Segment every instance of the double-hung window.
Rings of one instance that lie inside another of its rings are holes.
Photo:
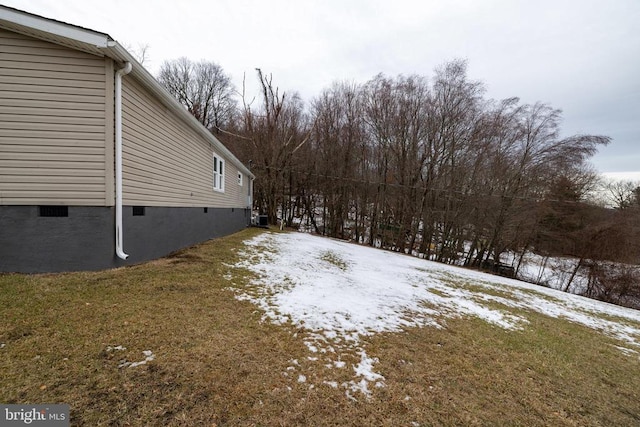
[[[225,177],[224,179],[225,165],[225,161],[219,155],[213,154],[213,188],[215,191],[224,192],[224,185]]]

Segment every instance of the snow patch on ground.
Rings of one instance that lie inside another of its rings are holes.
[[[620,346],[613,346],[616,348],[626,355],[630,356],[637,355],[640,353],[640,352],[635,350]]]
[[[137,362],[130,362],[125,360],[121,362],[118,366],[118,368],[125,368],[123,367],[133,368],[138,366],[147,364],[149,362],[154,360],[155,359],[155,355],[149,350],[147,350],[142,351],[142,352],[145,357],[145,359],[141,361]]]
[[[373,382],[376,387],[384,386],[385,377],[373,371],[373,365],[378,362],[378,358],[371,358],[367,356],[364,350],[360,351],[361,360],[357,365],[353,367],[356,377],[361,378],[359,382],[352,381],[348,385],[351,391],[359,391],[366,395],[370,395],[370,391],[368,387],[369,383]]]
[[[546,258],[528,251],[523,257],[518,270],[518,278],[533,283],[560,290],[565,290],[571,293],[577,294],[581,294],[587,289],[588,279],[580,268],[576,272],[570,285],[566,290],[569,281],[570,281],[579,260],[575,258],[559,257],[552,257]],[[512,265],[516,266],[520,255],[512,252],[507,252],[505,258],[506,263]]]
[[[382,332],[397,332],[410,327],[440,327],[445,318],[476,317],[506,330],[518,330],[527,326],[529,320],[509,309],[523,309],[569,320],[600,331],[640,349],[640,312],[519,281],[326,238],[299,233],[264,233],[246,242],[242,253],[244,259],[235,266],[248,269],[259,277],[242,289],[233,289],[238,299],[251,301],[263,310],[265,320],[282,324],[291,323],[306,330],[304,341],[314,358],[319,356],[326,366],[340,368],[346,366],[340,355],[347,354],[359,356],[359,363],[352,362],[355,379],[342,385],[351,398],[350,392],[360,392],[367,396],[371,393],[370,384],[384,387],[384,376],[374,371],[377,360],[366,355],[363,338]]]

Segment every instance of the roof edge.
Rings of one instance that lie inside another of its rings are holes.
[[[123,47],[115,41],[112,45],[104,49],[105,55],[119,62],[129,62],[134,66],[130,74],[138,80],[146,88],[154,95],[158,98],[178,116],[185,121],[212,145],[218,154],[222,155],[229,159],[245,174],[255,178],[254,174],[226,147],[175,98],[168,92],[164,86],[160,83]]]
[[[101,48],[106,48],[114,40],[107,34],[69,24],[19,10],[2,5],[0,5],[0,12],[1,10],[0,20],[5,20],[23,26],[46,32],[62,37],[67,38]]]

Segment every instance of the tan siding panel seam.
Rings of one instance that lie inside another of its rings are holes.
[[[58,123],[66,121],[74,121],[91,119],[90,122],[94,123],[93,119],[100,119],[95,124],[100,124],[104,123],[104,113],[102,109],[98,110],[74,109],[65,109],[45,107],[8,106],[0,105],[0,112],[1,120],[9,120],[16,121],[25,120],[25,117],[33,117],[33,121],[46,122],[49,120],[54,120]]]
[[[88,111],[104,111],[104,104],[94,102],[90,103],[76,102],[78,101],[68,102],[57,102],[54,100],[34,100],[15,98],[0,98],[0,106],[5,107],[19,107],[33,109],[35,114],[45,114],[45,112],[54,113],[52,112],[65,110],[70,111],[77,111],[81,110]]]
[[[69,139],[71,136],[79,139],[103,139],[103,133],[99,132],[90,132],[56,131],[56,132],[44,130],[38,130],[38,131],[23,129],[24,130],[14,129],[5,129],[0,131],[0,137],[21,138],[39,138],[62,139]]]
[[[75,65],[57,64],[50,64],[36,63],[25,61],[3,61],[3,67],[6,68],[32,70],[38,70],[58,72],[57,71],[70,73],[85,74],[83,73],[91,74],[104,75],[104,67],[90,66],[86,66],[79,67]]]
[[[61,94],[96,97],[102,97],[104,93],[104,88],[99,87],[97,88],[89,88],[57,86],[53,84],[46,85],[38,84],[40,81],[27,84],[5,83],[0,80],[0,92],[9,91],[23,93],[29,93],[33,92],[45,94],[54,94],[58,95]]]
[[[104,115],[96,117],[80,117],[68,111],[68,113],[64,115],[46,115],[34,114],[33,109],[30,113],[22,112],[16,109],[23,114],[7,114],[3,112],[3,107],[0,107],[0,122],[22,122],[61,125],[74,125],[81,124],[87,126],[95,126],[104,127]]]
[[[53,72],[48,70],[18,69],[6,68],[0,68],[0,76],[11,77],[18,77],[44,79],[77,81],[98,82],[103,82],[104,74],[85,74],[74,72],[69,72],[57,71]]]
[[[89,161],[85,160],[77,161],[41,159],[33,160],[35,159],[4,159],[0,156],[0,168],[14,168],[59,169],[67,169],[78,170],[89,169],[103,171],[103,162]],[[66,160],[68,156],[64,156]]]
[[[103,142],[97,139],[68,139],[24,138],[17,138],[9,139],[0,137],[0,141],[6,140],[8,144],[15,144],[28,147],[31,146],[49,146],[72,147],[82,147],[99,148],[103,147]]]
[[[78,184],[78,176],[62,176],[34,175],[23,176],[9,175],[4,175],[0,174],[0,183],[31,183],[54,184]],[[104,176],[86,176],[82,178],[82,184],[96,184],[101,186],[104,185]]]
[[[33,167],[22,167],[18,168],[14,167],[2,167],[0,170],[0,176],[19,176],[23,177],[30,176],[63,177],[71,177],[75,178],[78,177],[82,178],[87,177],[103,177],[103,173],[101,170],[93,169],[66,169],[62,168],[58,169],[53,168]]]
[[[17,53],[9,53],[0,51],[0,61],[10,67],[12,62],[28,62],[34,64],[61,65],[71,65],[77,67],[96,67],[102,70],[104,69],[104,65],[103,58],[99,57],[81,57],[74,55],[67,55],[63,56],[53,55],[52,56],[40,54],[36,52],[32,53],[28,51]]]
[[[55,47],[56,45],[49,44],[45,45],[20,41],[16,43],[9,40],[4,39],[0,35],[0,53],[9,54],[15,54],[22,55],[26,54],[31,55],[38,55],[71,58],[86,58],[87,54],[85,52],[77,51],[61,47]]]
[[[50,77],[31,77],[22,75],[18,76],[6,75],[0,75],[0,83],[15,85],[18,87],[25,86],[33,87],[58,88],[56,87],[81,88],[92,89],[104,91],[105,85],[103,81],[95,80],[90,80],[68,79],[58,78],[55,74]]]
[[[92,104],[100,104],[104,109],[104,102],[101,97],[99,98],[95,96],[87,95],[54,94],[50,93],[26,92],[7,91],[3,93],[3,97],[7,99],[28,100],[43,100],[56,102],[65,105],[62,103],[75,103],[75,102]]]
[[[104,152],[104,147],[77,147],[79,146],[72,147],[66,146],[66,147],[50,145],[51,146],[44,146],[32,145],[32,146],[21,144],[0,144],[0,153],[14,153],[51,154],[76,154],[95,155],[102,156]]]
[[[78,191],[73,190],[67,191],[62,190],[58,191],[28,190],[21,189],[16,191],[16,194],[12,194],[13,191],[2,191],[2,197],[19,199],[20,198],[53,198],[58,199],[61,204],[65,204],[65,201],[59,199],[73,198],[82,200],[91,199],[103,202],[103,191],[96,192]]]

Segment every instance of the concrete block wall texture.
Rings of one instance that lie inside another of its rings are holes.
[[[53,272],[99,270],[134,264],[161,257],[183,248],[214,238],[234,233],[250,225],[251,214],[249,209],[201,207],[144,207],[144,215],[134,215],[134,206],[123,206],[123,235],[124,250],[130,257],[125,261],[115,256],[115,216],[113,207],[68,206],[68,216],[41,216],[40,206],[0,206],[0,272],[42,273]]]

